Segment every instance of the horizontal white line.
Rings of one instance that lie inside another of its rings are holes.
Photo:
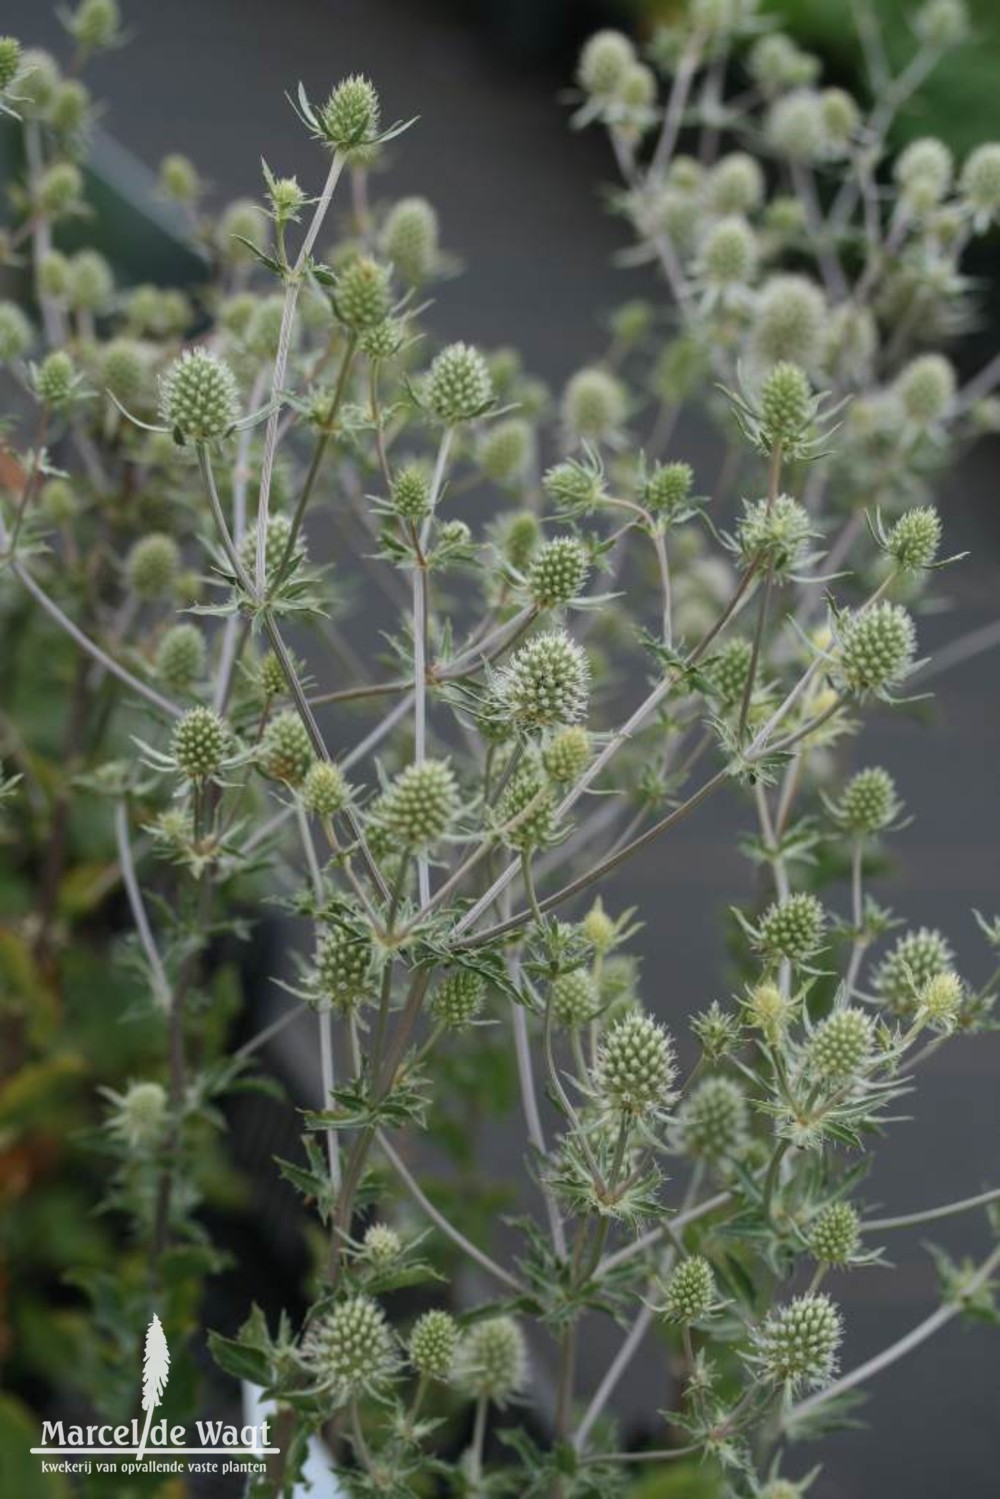
[[[186,1447],[154,1448],[146,1447],[143,1459],[188,1455],[218,1455],[236,1457],[252,1457],[278,1454],[282,1450],[276,1447],[244,1448],[222,1447],[218,1448]],[[137,1456],[139,1448],[104,1447],[98,1448],[66,1448],[37,1447],[29,1450],[34,1455],[44,1455],[74,1457],[93,1456]]]

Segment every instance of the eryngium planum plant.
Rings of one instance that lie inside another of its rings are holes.
[[[128,1413],[131,1360],[153,1304],[179,1358],[195,1336],[200,1279],[216,1267],[201,1206],[220,1200],[219,1105],[252,1080],[273,1028],[234,1048],[218,953],[268,901],[301,937],[281,972],[289,1010],[315,1033],[322,1090],[296,1099],[305,1133],[299,1160],[274,1164],[301,1193],[319,1245],[299,1325],[250,1310],[238,1338],[213,1337],[216,1360],[278,1401],[280,1455],[259,1492],[288,1491],[317,1432],[348,1493],[598,1496],[625,1492],[638,1466],[702,1459],[733,1499],[800,1494],[808,1481],[787,1443],[836,1425],[867,1381],[966,1309],[987,1317],[1000,1245],[960,1267],[938,1253],[942,1303],[900,1342],[856,1366],[832,1273],[891,1274],[882,1244],[895,1228],[992,1202],[1000,1193],[878,1220],[864,1204],[867,1165],[931,1052],[990,1025],[994,988],[970,985],[947,938],[877,904],[867,884],[904,812],[891,772],[851,751],[869,713],[905,707],[920,683],[919,620],[950,558],[932,487],[961,446],[998,423],[995,363],[963,386],[944,353],[974,308],[961,258],[1000,215],[1000,145],[983,145],[959,165],[937,139],[888,154],[893,115],[966,28],[961,0],[928,0],[915,17],[912,61],[893,80],[863,3],[864,98],[819,84],[819,63],[742,0],[698,0],[641,55],[625,35],[600,31],[582,50],[574,122],[605,129],[622,179],[613,204],[667,284],[662,308],[634,300],[614,313],[612,346],[553,398],[508,349],[429,345],[422,322],[428,288],[448,269],[434,206],[412,195],[386,204],[370,193],[387,144],[400,134],[367,77],[346,77],[323,102],[295,96],[317,169],[307,185],[265,166],[262,195],[212,212],[196,165],[168,155],[159,181],[205,260],[196,287],[124,286],[96,249],[62,250],[64,224],[83,218],[90,98],[80,67],[121,36],[113,0],[85,0],[71,17],[72,65],[0,39],[0,87],[25,147],[6,259],[30,265],[30,296],[0,303],[0,348],[12,394],[0,528],[0,600],[16,708],[54,661],[64,734],[57,753],[27,706],[0,719],[7,857],[33,892],[9,930],[24,978],[8,1010],[15,1066],[46,1064],[61,1043],[32,1013],[33,984],[64,994],[85,943],[70,895],[93,914],[117,890],[135,936],[120,945],[129,1001],[111,1012],[96,980],[75,1003],[101,1020],[80,1042],[107,1209],[128,1234],[123,1258],[78,1277],[94,1302],[76,1329],[82,1392],[96,1409]],[[763,875],[758,901],[736,912],[733,992],[700,1007],[678,1040],[644,997],[632,943],[646,912],[616,912],[607,881],[640,848],[669,859],[671,829],[725,787],[735,794],[735,832]],[[614,1415],[617,1384],[646,1337],[673,1350],[673,1409],[647,1413],[656,1446],[626,1451]],[[513,1091],[524,1119],[518,1218],[501,1251],[491,1234],[490,1126]],[[709,475],[688,464],[677,417],[700,405],[715,424],[725,462]],[[142,1075],[117,1076],[102,1049],[107,1028],[143,1024]],[[423,1134],[462,1165],[462,1191],[423,1182]],[[622,1326],[620,1350],[605,1370],[584,1358],[587,1326],[602,1317]],[[74,813],[85,814],[106,862],[84,862]],[[333,519],[332,564],[316,540],[322,514]],[[1000,948],[1000,921],[979,919],[986,943]]]

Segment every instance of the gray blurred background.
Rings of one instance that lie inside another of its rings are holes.
[[[439,336],[521,348],[527,367],[557,387],[604,345],[600,314],[654,283],[611,264],[625,231],[603,212],[601,190],[615,175],[599,134],[573,135],[557,95],[569,79],[576,43],[608,11],[569,0],[499,0],[479,4],[405,0],[129,0],[124,7],[136,39],[124,54],[97,61],[90,82],[110,106],[104,125],[152,167],[170,149],[189,154],[222,198],[259,192],[259,158],[310,185],[318,170],[315,155],[283,94],[300,80],[318,97],[345,71],[369,71],[380,89],[387,119],[421,117],[394,149],[391,170],[373,184],[374,193],[424,192],[440,209],[445,246],[465,263],[462,275],[440,287],[428,321]],[[994,914],[998,901],[999,655],[986,655],[935,681],[938,705],[928,722],[882,714],[866,734],[863,754],[889,764],[917,820],[894,841],[898,864],[890,886],[874,890],[912,923],[939,924],[953,941],[970,980],[986,977],[989,956],[973,925],[970,907]],[[867,1415],[875,1431],[849,1431],[830,1444],[815,1499],[1000,1494],[1000,1336],[954,1324],[914,1359],[897,1365],[873,1385]],[[711,804],[622,871],[607,903],[641,908],[645,1001],[681,1031],[685,1017],[727,994],[722,912],[752,890],[752,871],[733,846],[734,805]],[[1000,1040],[992,1036],[949,1045],[926,1069],[912,1121],[892,1130],[868,1193],[896,1213],[967,1195],[1000,1181]],[[942,494],[948,552],[970,549],[973,559],[946,577],[954,606],[925,624],[921,644],[927,651],[997,617],[1000,597],[1000,530],[994,441],[965,462]],[[849,1330],[844,1363],[850,1367],[905,1331],[934,1305],[934,1281],[917,1235],[890,1239],[898,1270],[831,1277],[830,1290],[845,1303]],[[668,1397],[662,1355],[652,1341],[619,1392],[626,1430]],[[6,0],[2,25],[31,44],[58,44],[58,27],[38,0]],[[703,490],[718,468],[704,431],[682,425],[670,455],[692,461]],[[934,1240],[975,1254],[986,1242],[981,1220],[935,1225]],[[586,1384],[595,1383],[621,1334],[612,1329],[590,1342]],[[999,342],[988,329],[965,354],[974,369]],[[495,1146],[503,1164],[513,1164],[520,1138],[514,1130]],[[803,1471],[815,1457],[811,1447],[800,1454]]]

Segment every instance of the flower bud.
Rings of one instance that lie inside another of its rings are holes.
[[[447,832],[459,809],[459,792],[453,771],[447,761],[427,760],[419,764],[411,764],[396,777],[384,795],[379,814],[379,820],[399,842],[401,847],[413,850],[424,850],[434,844]]]
[[[521,477],[533,460],[535,447],[533,427],[522,417],[512,416],[491,425],[483,434],[478,444],[476,455],[479,466],[485,475],[496,482],[507,482]]]
[[[722,157],[707,175],[704,185],[704,194],[707,206],[712,213],[720,216],[750,214],[760,207],[764,197],[765,184],[762,170],[755,158],[744,152],[734,152]]]
[[[954,957],[951,946],[939,931],[925,927],[903,933],[881,960],[874,971],[872,985],[874,991],[891,1012],[902,1017],[912,1016],[919,996],[930,980],[949,970]]]
[[[903,402],[907,414],[916,427],[924,428],[934,425],[947,416],[955,396],[956,382],[954,368],[944,356],[936,354],[926,354],[913,359],[900,374],[896,382],[896,388]]]
[[[499,540],[502,553],[508,563],[522,573],[526,569],[541,537],[541,529],[537,518],[531,511],[522,511],[507,516],[501,519]]]
[[[39,400],[54,409],[59,409],[68,403],[73,393],[77,378],[72,361],[68,353],[62,350],[56,350],[46,356],[42,363],[34,369],[34,387]]]
[[[748,1107],[743,1089],[734,1080],[723,1076],[710,1076],[700,1083],[688,1097],[678,1114],[679,1142],[685,1153],[696,1159],[717,1162],[739,1153],[745,1145],[749,1131]]]
[[[756,266],[758,250],[756,236],[744,219],[735,215],[718,220],[709,230],[702,243],[699,256],[698,269],[706,284],[717,289],[745,285],[752,279]]]
[[[51,54],[41,49],[27,49],[22,53],[20,70],[17,79],[18,107],[26,113],[36,115],[44,113],[51,103],[59,84],[60,74],[58,65]]]
[[[432,413],[444,426],[453,426],[473,419],[482,414],[493,402],[493,386],[486,361],[476,348],[458,341],[448,346],[436,356],[430,367],[427,388],[427,402]]]
[[[232,264],[251,264],[255,259],[254,250],[263,251],[267,248],[269,237],[269,223],[263,210],[254,199],[240,198],[228,204],[222,214],[219,225],[219,244],[222,252]]]
[[[37,186],[37,200],[40,211],[50,217],[58,217],[81,201],[83,181],[79,168],[71,162],[61,161],[53,164],[42,173]]]
[[[912,664],[916,641],[914,624],[908,612],[900,606],[884,601],[865,610],[847,614],[838,623],[837,664],[846,688],[856,693],[876,692],[898,682],[906,675]]]
[[[70,135],[80,130],[85,121],[90,103],[90,95],[86,87],[78,79],[67,79],[60,82],[53,96],[49,110],[49,116],[53,129],[66,135]]]
[[[395,507],[400,516],[411,521],[419,521],[428,514],[430,502],[430,477],[421,465],[414,463],[406,466],[398,471],[394,479],[392,496]]]
[[[595,1088],[602,1104],[608,1112],[623,1116],[639,1116],[650,1110],[664,1110],[672,1100],[676,1073],[676,1064],[673,1042],[667,1031],[649,1016],[634,1011],[613,1022],[602,1038],[594,1075]]]
[[[336,765],[326,760],[314,760],[305,775],[301,790],[302,799],[307,810],[322,818],[330,817],[340,812],[347,803],[349,792],[344,775]]]
[[[839,801],[833,809],[836,820],[848,831],[858,835],[875,834],[889,826],[899,814],[900,806],[892,777],[882,767],[870,767],[857,772],[846,784]]]
[[[474,1021],[482,1009],[485,998],[485,982],[481,975],[469,969],[456,969],[445,977],[436,988],[431,1005],[431,1011],[435,1021],[452,1031],[463,1031]]]
[[[961,979],[953,972],[947,971],[930,978],[919,992],[917,1003],[917,1014],[923,1023],[946,1034],[954,1029],[960,1016],[964,990]]]
[[[782,494],[770,502],[766,499],[746,503],[738,534],[741,556],[746,567],[756,561],[764,563],[778,576],[787,575],[797,564],[812,533],[810,518],[805,508],[790,496]]]
[[[40,504],[45,517],[54,525],[62,525],[72,521],[79,512],[80,507],[76,492],[67,480],[56,478],[46,482],[42,488],[40,496]]]
[[[523,1333],[512,1317],[496,1316],[474,1324],[462,1335],[456,1358],[456,1379],[468,1394],[475,1398],[484,1398],[500,1403],[523,1388],[527,1378],[527,1354]]]
[[[180,204],[189,205],[194,204],[202,194],[203,188],[196,168],[189,158],[179,153],[173,153],[165,156],[161,162],[159,172],[159,185],[162,192]]]
[[[11,301],[1,301],[0,306],[0,363],[7,363],[22,358],[31,346],[33,339],[33,331],[31,325],[19,307]]]
[[[776,152],[794,161],[809,163],[817,161],[823,156],[827,143],[823,106],[820,95],[813,89],[804,88],[795,90],[775,101],[770,107],[765,126],[766,139]]]
[[[148,374],[148,363],[145,349],[133,339],[123,337],[112,340],[102,351],[101,374],[105,388],[124,404],[140,399],[146,385]]]
[[[987,222],[995,217],[1000,210],[1000,143],[991,142],[982,144],[971,152],[963,167],[960,180],[961,191],[975,214]]]
[[[270,779],[278,780],[294,787],[301,785],[316,757],[308,731],[297,710],[289,709],[276,715],[267,725],[258,748],[257,763],[262,773]]]
[[[204,636],[197,626],[190,623],[181,623],[171,628],[163,635],[157,651],[156,668],[160,680],[168,687],[175,690],[186,691],[204,675],[207,651]]]
[[[80,4],[66,23],[70,32],[84,51],[102,50],[114,46],[118,39],[120,30],[120,12],[117,0],[80,0]]]
[[[219,770],[226,751],[227,729],[221,717],[210,708],[199,706],[188,710],[177,722],[172,735],[172,753],[182,774],[192,781],[201,781],[213,775]]]
[[[138,598],[148,601],[163,597],[171,592],[180,563],[180,550],[173,538],[165,533],[152,533],[136,542],[131,549],[126,560],[126,571],[130,587]]]
[[[841,1082],[856,1076],[868,1061],[873,1043],[871,1018],[865,1012],[855,1008],[844,1008],[835,1010],[817,1026],[808,1043],[807,1056],[810,1069],[815,1075],[829,1082]]]
[[[650,512],[670,520],[685,508],[688,502],[694,478],[693,468],[682,460],[666,464],[657,464],[647,476],[643,490],[643,502]]]
[[[913,24],[915,32],[922,40],[935,47],[943,50],[957,45],[968,37],[970,27],[968,10],[964,0],[928,0],[918,12]]]
[[[399,1234],[386,1224],[376,1222],[365,1231],[362,1253],[364,1258],[377,1268],[382,1269],[387,1268],[398,1259],[402,1251],[402,1244]]]
[[[130,1151],[147,1152],[156,1148],[164,1138],[169,1109],[167,1093],[161,1084],[154,1082],[129,1083],[124,1094],[110,1094],[114,1111],[108,1122],[108,1128]]]
[[[391,294],[388,269],[368,256],[357,256],[348,262],[337,278],[332,297],[337,318],[350,330],[356,333],[383,322],[388,315],[391,305]]]
[[[582,726],[575,725],[559,731],[542,750],[542,762],[547,775],[558,785],[568,785],[576,782],[587,768],[591,757],[590,737]]]
[[[854,98],[845,90],[838,88],[828,88],[821,91],[820,98],[823,126],[829,147],[845,148],[857,134],[860,122],[860,112]]]
[[[589,569],[586,548],[575,536],[561,536],[545,543],[538,551],[533,559],[528,579],[528,590],[535,605],[541,609],[548,609],[568,602],[579,595],[585,583]]]
[[[635,50],[629,38],[622,33],[611,29],[595,32],[582,47],[577,70],[577,79],[582,89],[588,94],[600,99],[606,99],[615,95],[628,71],[635,61]]]
[[[829,1383],[836,1369],[836,1357],[843,1335],[842,1319],[834,1302],[824,1294],[806,1293],[770,1313],[754,1336],[754,1360],[768,1378],[792,1391],[802,1387],[819,1387]]]
[[[343,1401],[379,1391],[387,1384],[394,1365],[393,1339],[383,1311],[373,1299],[358,1293],[336,1306],[332,1312],[313,1323],[307,1331],[302,1348],[303,1358],[323,1386],[331,1389]]]
[[[562,416],[568,431],[574,438],[597,442],[604,441],[614,436],[624,423],[626,412],[626,392],[618,378],[605,370],[595,366],[580,370],[568,382],[562,397]]]
[[[593,977],[586,968],[580,967],[555,977],[550,984],[549,1002],[553,1016],[557,1023],[568,1029],[576,1029],[588,1023],[595,1017],[599,1008],[599,998]]]
[[[762,1032],[769,1043],[775,1046],[781,1042],[796,1012],[795,1002],[773,982],[765,981],[753,987],[742,1004],[747,1023]]]
[[[326,927],[319,938],[314,957],[315,979],[319,995],[339,1011],[346,1012],[353,1009],[370,996],[372,984],[373,948],[370,937],[356,932],[343,923]]]
[[[76,310],[97,312],[107,305],[114,293],[114,281],[110,266],[103,256],[91,250],[84,250],[73,256],[70,262],[70,279],[68,293],[70,305]]]
[[[587,659],[582,649],[564,630],[553,630],[535,636],[515,653],[499,675],[499,695],[505,710],[517,725],[528,729],[576,723],[584,717],[587,708],[589,675]]]
[[[380,103],[378,95],[370,80],[361,75],[351,75],[338,84],[319,113],[320,125],[325,139],[338,150],[345,151],[370,143],[378,132],[380,117]]]
[[[515,775],[501,797],[497,811],[497,816],[502,839],[506,846],[519,852],[526,852],[546,846],[553,838],[555,803],[550,783],[533,766],[527,766]]]
[[[782,360],[768,374],[761,388],[759,406],[763,438],[772,446],[799,438],[813,417],[813,403],[811,387],[807,376],[798,365]]]
[[[657,1308],[658,1314],[670,1322],[689,1326],[704,1317],[716,1300],[716,1287],[711,1267],[704,1257],[696,1255],[687,1257],[679,1261],[663,1288],[663,1304]]]
[[[722,706],[730,707],[742,700],[752,655],[752,646],[749,640],[736,635],[725,643],[706,666],[706,674]]]
[[[414,1368],[420,1376],[443,1381],[448,1379],[452,1372],[459,1340],[458,1326],[453,1318],[444,1310],[432,1309],[420,1315],[411,1332],[409,1343],[409,1358]]]
[[[748,54],[748,71],[765,96],[771,97],[783,90],[807,86],[815,80],[819,73],[819,60],[812,55],[802,51],[792,39],[783,33],[773,32],[758,38]]]
[[[808,370],[815,366],[820,353],[827,310],[825,300],[819,288],[804,276],[787,274],[772,277],[765,284],[758,298],[751,335],[751,349],[756,360],[767,367],[784,360],[795,363]]]
[[[1,35],[0,40],[0,92],[6,91],[17,75],[21,64],[21,45],[17,39],[9,35]]]
[[[617,937],[617,926],[605,910],[601,898],[597,897],[581,923],[581,930],[586,940],[591,943],[598,954],[602,955],[610,951]]]
[[[914,507],[898,519],[889,531],[886,543],[886,551],[902,571],[920,571],[931,566],[935,560],[940,544],[942,528],[939,514],[933,506]]]
[[[852,1205],[846,1202],[834,1202],[822,1209],[809,1225],[808,1236],[810,1250],[818,1262],[835,1266],[843,1265],[849,1262],[859,1243],[859,1215]]]
[[[196,348],[185,352],[171,366],[160,383],[160,407],[163,419],[178,441],[202,444],[223,437],[239,418],[240,406],[235,377],[227,364],[206,349]]]
[[[942,201],[950,186],[953,174],[953,158],[950,150],[941,140],[931,137],[914,140],[899,154],[894,166],[894,177],[905,200],[915,196],[932,204]]]
[[[439,259],[439,230],[437,213],[432,205],[423,197],[411,196],[399,200],[390,211],[383,226],[381,241],[383,251],[403,281],[414,286],[427,279],[434,271]]]

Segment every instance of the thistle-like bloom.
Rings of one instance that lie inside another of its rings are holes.
[[[499,675],[498,696],[503,709],[517,725],[527,729],[572,724],[584,718],[588,705],[589,669],[584,650],[563,630],[553,630],[535,636],[516,652]]]
[[[431,1013],[437,1023],[452,1031],[463,1031],[475,1020],[482,1008],[485,997],[485,981],[481,975],[469,969],[456,969],[441,980],[434,993],[431,1003]]]
[[[551,981],[549,1001],[554,1019],[568,1029],[575,1029],[588,1023],[598,1012],[600,1002],[594,978],[588,969],[580,967],[557,976]]]
[[[658,1314],[669,1322],[685,1325],[691,1325],[707,1314],[715,1303],[717,1295],[714,1276],[710,1265],[704,1257],[697,1255],[681,1259],[662,1288],[662,1302],[656,1309]]]
[[[924,1024],[944,1034],[950,1033],[955,1027],[960,1016],[964,992],[962,981],[954,972],[946,971],[928,980],[919,992],[916,1008],[917,1014]]]
[[[875,968],[872,981],[874,991],[891,1012],[904,1018],[914,1013],[917,997],[929,981],[950,968],[954,958],[953,950],[941,931],[921,927],[901,935]]]
[[[19,307],[14,302],[4,301],[0,303],[0,363],[6,363],[22,358],[31,346],[34,334],[31,325]]]
[[[459,792],[453,771],[447,761],[428,760],[406,767],[393,781],[381,800],[378,816],[381,823],[404,847],[418,851],[428,848],[445,834],[456,816],[459,806]]]
[[[690,465],[680,460],[665,465],[657,464],[647,476],[643,491],[643,502],[653,515],[660,515],[669,520],[685,509],[688,503],[694,479],[693,471]]]
[[[282,781],[293,787],[300,786],[316,758],[308,731],[298,711],[294,709],[288,709],[276,715],[268,724],[262,737],[257,756],[257,762],[262,773],[271,779]]]
[[[409,1343],[409,1359],[419,1376],[437,1380],[447,1380],[452,1373],[459,1341],[458,1327],[453,1317],[444,1310],[432,1309],[420,1315],[411,1332]]]
[[[720,1162],[741,1152],[747,1141],[749,1130],[749,1113],[745,1093],[736,1081],[723,1075],[707,1078],[697,1086],[684,1103],[678,1115],[678,1138],[681,1149],[695,1159],[703,1159],[710,1162]]]
[[[430,478],[423,466],[413,463],[401,468],[397,473],[393,482],[392,497],[393,503],[400,516],[407,520],[418,521],[426,516],[430,507]]]
[[[677,1069],[673,1042],[668,1032],[651,1017],[638,1012],[625,1015],[611,1025],[602,1038],[594,1075],[595,1091],[604,1109],[617,1116],[636,1118],[645,1114],[663,1114],[673,1100]]]
[[[536,447],[534,430],[530,422],[520,416],[511,416],[490,426],[479,441],[476,451],[476,459],[483,473],[497,483],[505,483],[520,478],[533,462]]]
[[[382,1222],[376,1222],[367,1229],[364,1236],[361,1253],[368,1262],[378,1269],[384,1269],[392,1265],[399,1257],[402,1252],[402,1242],[397,1231]]]
[[[382,229],[381,244],[383,251],[404,282],[418,284],[432,274],[438,260],[438,241],[439,235],[438,216],[432,204],[422,197],[412,196],[398,200],[389,212]]]
[[[17,39],[8,35],[2,35],[0,39],[0,92],[5,91],[17,76],[21,62],[21,46]]]
[[[203,705],[188,710],[178,721],[174,729],[171,744],[172,754],[181,773],[192,781],[202,781],[216,774],[221,766],[226,752],[228,732],[224,720],[213,710]]]
[[[206,443],[222,438],[239,419],[240,403],[235,377],[227,364],[206,349],[196,348],[185,352],[175,361],[161,381],[160,408],[163,420],[181,442]]]
[[[156,659],[157,674],[166,686],[175,690],[186,691],[205,674],[207,650],[204,636],[197,626],[185,622],[172,627],[165,632],[159,644]]]
[[[534,603],[540,608],[547,609],[566,603],[579,595],[586,581],[589,568],[586,548],[575,536],[560,536],[548,541],[538,551],[533,559],[528,578],[528,590]]]
[[[462,1336],[457,1353],[455,1379],[471,1397],[488,1399],[500,1405],[523,1388],[527,1379],[527,1352],[523,1333],[515,1320],[507,1316],[498,1316],[473,1324]]]
[[[817,161],[825,154],[828,144],[825,116],[821,97],[813,88],[800,88],[779,98],[771,105],[765,124],[765,132],[769,143],[776,152],[795,161],[809,163]]]
[[[752,279],[756,267],[758,251],[756,236],[745,220],[738,215],[730,215],[713,224],[702,242],[698,259],[698,270],[706,285],[720,290],[745,285]]]
[[[849,1202],[834,1202],[821,1209],[809,1225],[808,1240],[811,1252],[820,1263],[837,1266],[847,1264],[857,1249],[860,1237],[860,1221],[858,1213]]]
[[[71,357],[64,350],[56,350],[46,356],[40,365],[33,367],[34,384],[36,395],[42,404],[58,409],[68,404],[79,381]]]
[[[897,378],[896,387],[908,417],[915,426],[923,429],[934,426],[947,416],[954,401],[956,390],[956,378],[954,368],[949,360],[938,354],[924,354],[910,361]]]
[[[723,216],[751,214],[760,207],[764,196],[765,184],[762,170],[756,159],[744,152],[733,152],[722,157],[708,173],[704,181],[703,192],[706,205],[713,214]]]
[[[380,120],[380,103],[378,95],[371,81],[362,75],[352,75],[340,82],[333,90],[319,114],[319,120],[323,135],[329,144],[342,151],[347,151],[370,143],[377,134]]]
[[[586,93],[598,98],[609,99],[617,93],[628,71],[635,61],[635,49],[629,38],[619,31],[604,28],[588,38],[581,52],[577,69],[577,81]]]
[[[916,631],[911,616],[902,606],[883,601],[867,609],[843,615],[837,625],[838,639],[835,660],[837,669],[847,690],[860,695],[870,692],[881,692],[902,680],[912,666],[916,643]]]
[[[790,361],[807,370],[814,369],[820,356],[826,313],[826,302],[820,289],[807,278],[797,275],[778,275],[767,281],[758,297],[751,335],[751,352],[755,361],[766,367],[782,361]]]
[[[546,774],[559,786],[571,785],[584,773],[590,761],[591,755],[590,736],[582,726],[574,725],[557,732],[542,750],[542,761]]]
[[[870,767],[857,772],[845,785],[839,799],[831,808],[832,814],[845,831],[858,835],[872,835],[890,826],[900,814],[901,806],[892,777],[881,767]]]
[[[528,765],[515,775],[501,797],[497,809],[497,820],[503,842],[510,848],[521,853],[544,847],[552,840],[555,830],[555,801],[550,783],[537,766]]]
[[[319,937],[314,958],[315,983],[318,994],[339,1011],[346,1012],[354,1008],[370,996],[372,987],[373,949],[371,938],[341,923],[326,928]]]
[[[801,1295],[772,1312],[754,1334],[751,1361],[768,1378],[794,1392],[803,1387],[821,1387],[830,1382],[836,1371],[838,1350],[843,1336],[842,1318],[836,1305],[826,1294]]]
[[[854,1007],[835,1010],[817,1026],[807,1045],[806,1057],[810,1073],[830,1083],[840,1083],[855,1077],[869,1060],[873,1045],[873,1028],[870,1015]]]
[[[738,535],[741,558],[747,567],[754,561],[764,562],[779,577],[786,576],[801,559],[812,532],[811,520],[805,509],[791,496],[779,495],[772,502],[765,499],[746,503]]]
[[[768,374],[761,387],[759,402],[762,433],[765,441],[772,446],[794,442],[809,424],[814,414],[814,403],[810,383],[804,371],[796,364],[781,360]]]
[[[309,769],[302,784],[301,793],[304,804],[309,811],[322,818],[330,817],[342,810],[348,800],[349,790],[346,779],[337,765],[325,760],[316,760]]]
[[[308,1329],[302,1345],[302,1358],[320,1387],[330,1392],[340,1404],[361,1396],[381,1394],[397,1366],[393,1337],[381,1307],[370,1297],[358,1294],[340,1303],[327,1315],[314,1322]]]
[[[774,902],[763,914],[757,928],[755,945],[767,958],[800,961],[812,955],[820,945],[825,919],[823,907],[816,897],[808,893],[802,892],[791,895],[786,901]]]
[[[705,672],[722,707],[731,707],[742,699],[752,656],[752,642],[742,636],[735,636],[720,647],[719,651],[706,665]]]
[[[577,439],[595,442],[606,441],[616,435],[624,423],[626,412],[626,394],[624,386],[612,373],[598,367],[588,367],[577,372],[569,381],[563,394],[561,406],[563,419],[568,432]]]
[[[910,509],[894,523],[886,536],[885,550],[901,570],[917,572],[930,568],[934,562],[940,545],[942,530],[941,518],[934,506],[923,506]]]
[[[381,323],[388,317],[391,307],[391,292],[388,268],[368,256],[359,255],[350,260],[338,275],[332,296],[333,304],[338,319],[352,332],[357,333]]]
[[[154,532],[138,540],[131,549],[126,560],[126,573],[130,587],[138,599],[148,601],[162,598],[171,592],[180,563],[180,550],[176,541],[166,533]]]
[[[479,350],[463,342],[456,342],[443,349],[432,362],[427,381],[427,404],[433,415],[445,426],[454,426],[482,415],[493,404],[494,392],[488,365]]]
[[[972,210],[977,224],[984,226],[994,219],[1000,210],[1000,144],[992,142],[980,145],[971,152],[963,167],[960,179],[960,186],[962,193]]]

